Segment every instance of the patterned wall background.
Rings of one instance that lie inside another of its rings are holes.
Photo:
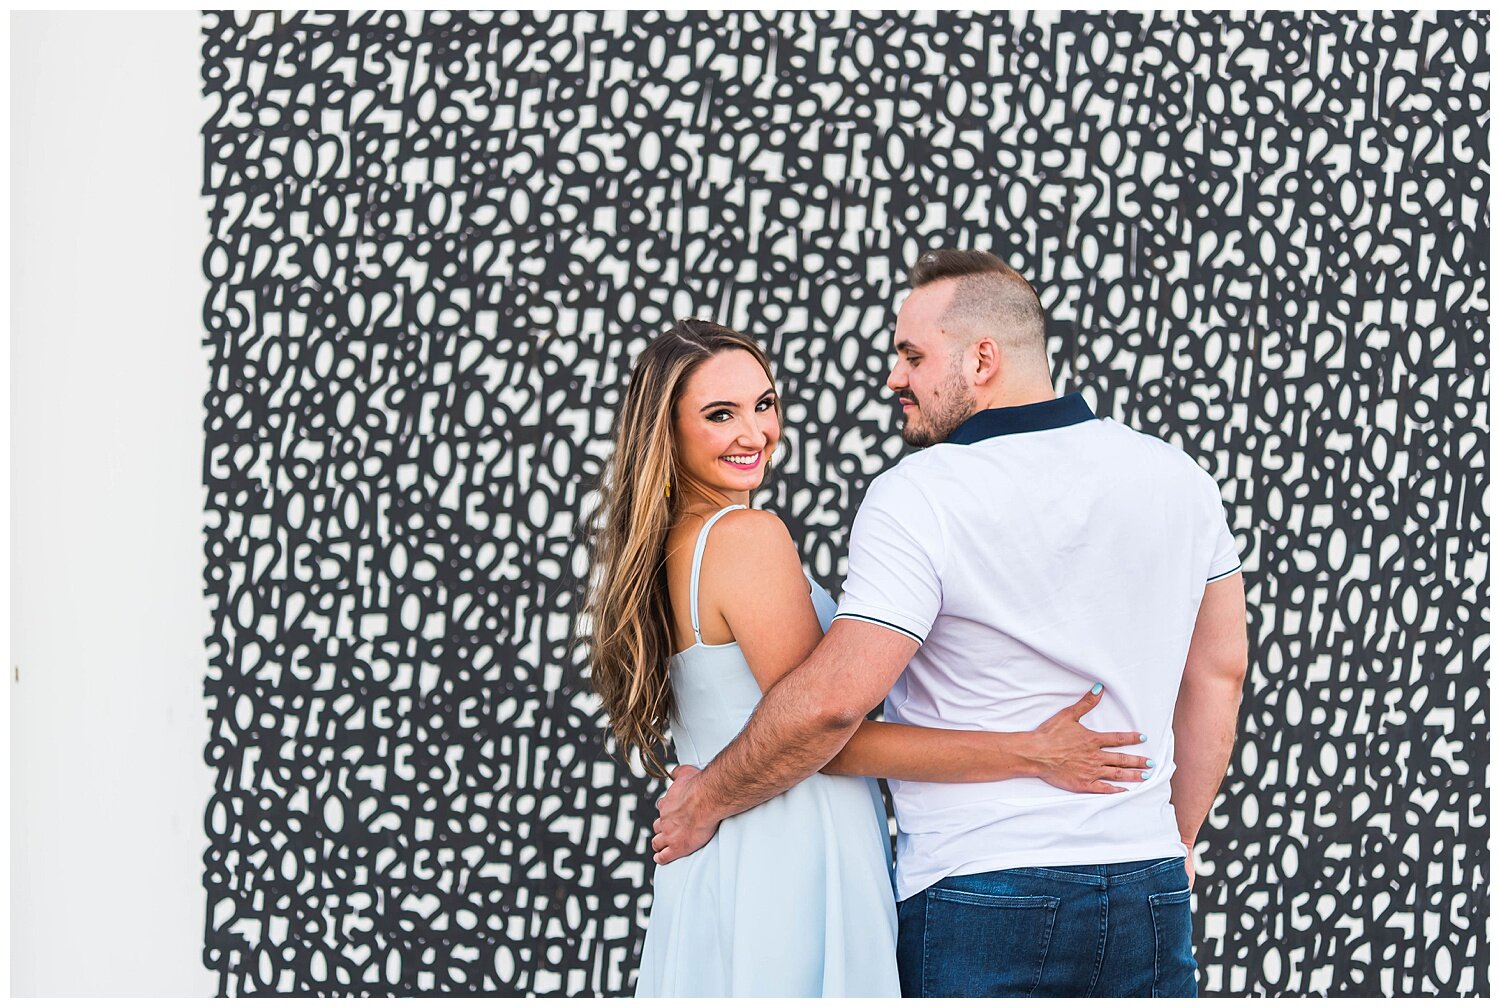
[[[1178,443],[1218,477],[1247,561],[1253,662],[1236,759],[1206,830],[1196,918],[1205,992],[1488,994],[1487,865],[1488,16],[1483,14],[1080,16],[779,14],[208,14],[203,19],[205,193],[212,197],[204,318],[215,378],[208,393],[206,582],[216,618],[207,688],[217,793],[206,813],[207,960],[225,993],[630,992],[648,906],[653,786],[611,760],[568,633],[586,563],[578,527],[632,354],[676,315],[706,314],[758,336],[778,360],[790,429],[768,505],[787,519],[817,577],[838,588],[849,522],[870,480],[903,451],[882,379],[905,263],[928,246],[995,249],[1033,280],[1051,314],[1059,388],[1084,388],[1101,413]]]

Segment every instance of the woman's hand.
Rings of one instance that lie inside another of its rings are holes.
[[[1033,775],[1058,788],[1078,793],[1116,793],[1127,789],[1107,783],[1112,780],[1133,782],[1148,779],[1155,762],[1144,757],[1110,751],[1106,748],[1137,745],[1145,741],[1145,736],[1137,732],[1097,732],[1081,726],[1080,719],[1097,705],[1102,695],[1102,686],[1097,686],[1078,702],[1060,711],[1031,733],[1030,759],[1035,771]]]

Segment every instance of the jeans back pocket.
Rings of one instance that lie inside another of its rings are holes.
[[[1191,892],[1185,889],[1181,891],[1153,894],[1149,898],[1155,941],[1155,956],[1152,991],[1152,997],[1197,997],[1196,965],[1192,950]]]
[[[1050,895],[1004,895],[932,888],[927,894],[922,986],[923,997],[993,997],[1030,995],[1040,983],[1060,900]]]

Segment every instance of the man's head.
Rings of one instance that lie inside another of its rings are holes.
[[[904,416],[903,439],[921,448],[942,441],[979,409],[1050,398],[1053,392],[1045,343],[1045,319],[1038,298],[1028,282],[996,256],[978,251],[938,250],[921,255],[910,272],[911,290],[898,314],[894,342],[896,361],[886,382],[901,402]]]

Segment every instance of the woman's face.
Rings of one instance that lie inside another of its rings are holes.
[[[749,492],[759,486],[764,477],[766,464],[779,441],[780,427],[773,384],[756,358],[744,350],[723,350],[690,374],[675,409],[674,429],[680,475],[676,483],[691,480],[747,504]]]

